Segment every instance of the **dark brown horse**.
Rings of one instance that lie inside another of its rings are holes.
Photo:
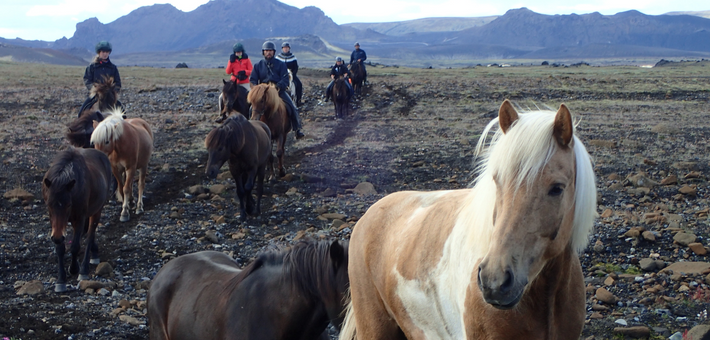
[[[281,177],[285,176],[285,172],[283,164],[283,160],[285,149],[286,136],[292,128],[288,115],[287,109],[284,102],[280,98],[277,90],[273,84],[260,84],[252,87],[247,99],[252,106],[252,115],[250,119],[263,121],[269,128],[271,132],[271,139],[276,143],[276,155],[278,159],[279,175]]]
[[[55,286],[55,292],[66,292],[66,272],[64,266],[64,260],[65,248],[64,241],[67,224],[71,222],[73,229],[73,238],[71,246],[72,258],[69,271],[73,275],[79,273],[78,280],[85,280],[89,278],[89,264],[99,264],[98,247],[95,242],[95,232],[100,219],[102,209],[109,196],[109,184],[111,176],[111,166],[106,154],[94,149],[79,149],[71,147],[67,150],[60,152],[53,161],[43,180],[43,195],[49,214],[52,231],[51,238],[54,243],[58,261],[58,277]],[[77,259],[83,234],[87,235],[86,251],[80,268]]]
[[[236,195],[240,202],[241,222],[245,221],[248,214],[256,216],[260,213],[260,203],[263,190],[263,184],[267,163],[271,163],[271,132],[264,122],[247,120],[243,115],[235,115],[227,119],[222,126],[214,128],[206,137],[205,144],[209,154],[206,170],[206,174],[211,178],[215,178],[225,162],[229,160],[229,168],[236,185]],[[256,184],[256,206],[251,192]]]
[[[335,111],[336,118],[342,118],[346,117],[349,113],[350,99],[350,91],[346,83],[348,80],[342,77],[340,77],[334,81],[332,90],[332,94]]]
[[[364,82],[365,72],[364,68],[360,62],[354,62],[350,67],[350,69],[353,89],[356,96],[360,96],[362,91],[362,87]]]
[[[319,242],[301,242],[288,251],[261,254],[242,271],[232,258],[222,252],[204,251],[178,257],[165,265],[153,279],[148,295],[148,315],[151,340],[233,339],[304,340],[329,339],[324,331],[329,322],[339,329],[342,322],[343,300],[348,284],[347,270],[348,258],[348,243],[323,241]]]
[[[66,133],[66,137],[70,144],[76,147],[88,148],[92,147],[90,141],[91,135],[94,130],[94,122],[101,122],[104,118],[100,111],[84,110],[79,118],[71,122],[68,126],[68,132]]]
[[[101,82],[94,83],[90,91],[90,98],[94,99],[80,109],[79,118],[83,116],[87,111],[92,112],[98,111],[105,112],[115,107],[118,102],[118,93],[116,90],[113,77],[107,76],[103,76]]]
[[[225,81],[223,78],[223,87],[219,99],[219,104],[220,118],[215,122],[219,123],[223,122],[232,112],[238,112],[248,118],[250,105],[247,101],[248,90],[232,81]]]

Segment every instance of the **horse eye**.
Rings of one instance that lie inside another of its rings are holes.
[[[548,193],[548,195],[553,196],[561,196],[564,191],[564,186],[561,184],[555,184],[550,190]]]
[[[105,144],[108,145],[109,143],[109,141],[106,141]]]

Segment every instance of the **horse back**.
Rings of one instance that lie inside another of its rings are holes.
[[[254,127],[258,153],[259,165],[264,164],[268,159],[271,153],[272,148],[271,139],[271,131],[268,126],[263,121],[258,121],[250,120],[249,123]]]
[[[132,126],[131,133],[134,136],[129,136],[130,140],[125,143],[136,143],[134,145],[136,153],[137,168],[143,168],[147,167],[153,148],[153,133],[148,123],[144,120],[140,118],[133,118],[125,120],[127,126]]]
[[[109,186],[112,178],[111,165],[106,154],[96,149],[77,149],[82,153],[87,167],[86,182],[88,186],[88,210],[85,212],[92,215],[100,211],[109,197]]]
[[[231,292],[224,290],[228,283],[241,273],[235,261],[227,255],[220,252],[210,251],[204,251],[178,257],[164,265],[155,277],[149,290],[148,297],[148,317],[150,321],[150,333],[151,339],[168,339],[172,340],[189,339],[222,339],[226,325],[228,316],[225,312],[226,304],[230,299]]]

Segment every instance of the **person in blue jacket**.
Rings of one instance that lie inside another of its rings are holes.
[[[354,45],[355,49],[351,54],[350,63],[348,64],[352,65],[355,61],[361,63],[364,73],[364,77],[363,81],[367,86],[367,72],[364,61],[368,58],[367,57],[366,52],[360,48],[360,45],[358,41]]]
[[[287,106],[293,129],[297,139],[303,138],[305,136],[301,129],[300,119],[298,110],[285,90],[290,85],[290,80],[288,74],[288,70],[285,63],[275,58],[275,47],[274,43],[270,41],[265,41],[262,46],[262,55],[265,57],[255,65],[250,76],[250,83],[254,86],[263,83],[267,83],[271,82],[276,83],[276,87],[278,88],[279,96]]]

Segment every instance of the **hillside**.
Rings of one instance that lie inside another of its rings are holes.
[[[351,23],[340,25],[347,27],[352,27],[363,31],[368,29],[383,34],[393,36],[401,36],[416,33],[443,32],[454,32],[487,24],[499,16],[486,16],[484,17],[454,17],[426,18],[404,21],[376,23]]]
[[[68,52],[46,48],[33,48],[0,43],[0,60],[7,61],[48,64],[67,65],[85,65],[89,62]]]

